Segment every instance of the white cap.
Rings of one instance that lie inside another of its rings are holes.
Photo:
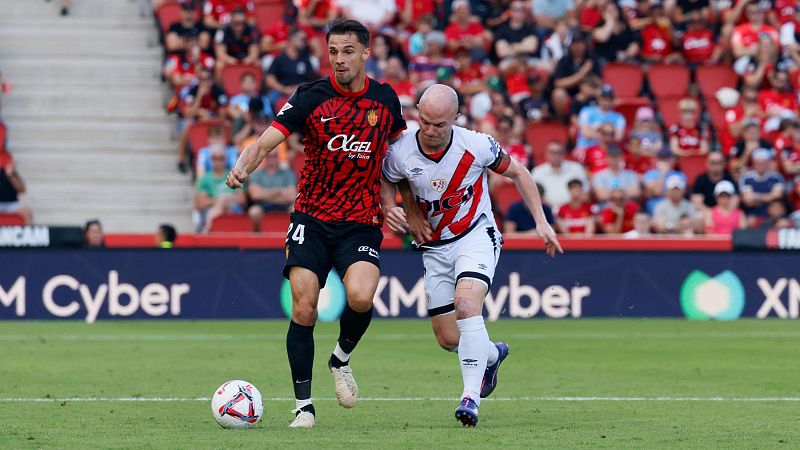
[[[727,180],[722,180],[715,185],[714,190],[714,196],[716,197],[722,194],[735,195],[735,189],[734,184]]]
[[[667,189],[685,189],[685,184],[683,178],[677,175],[672,175],[667,178],[665,182]]]

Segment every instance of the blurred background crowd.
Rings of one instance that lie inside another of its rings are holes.
[[[574,235],[615,234],[636,237],[658,234],[731,234],[734,229],[800,227],[800,125],[797,118],[800,89],[800,4],[792,0],[446,0],[154,0],[152,7],[164,50],[163,78],[171,93],[165,109],[177,116],[177,170],[192,173],[195,181],[194,221],[197,232],[283,230],[304,161],[301,136],[293,135],[261,165],[244,191],[231,192],[223,181],[241,151],[268,127],[271,120],[299,84],[331,74],[324,41],[328,21],[345,15],[370,27],[372,56],[367,65],[368,75],[395,88],[411,133],[416,129],[416,99],[433,82],[453,86],[460,95],[460,125],[493,135],[515,158],[531,169],[546,202],[546,214],[560,233]],[[497,216],[507,235],[535,234],[534,223],[511,183],[494,176],[489,182]],[[18,187],[5,164],[0,172],[0,206],[17,198],[4,193]]]

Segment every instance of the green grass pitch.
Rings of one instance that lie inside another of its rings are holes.
[[[462,386],[456,356],[438,349],[426,320],[375,320],[351,361],[362,399],[351,411],[339,407],[333,398],[333,383],[325,363],[338,332],[338,324],[317,325],[314,391],[318,427],[311,430],[290,430],[292,394],[284,341],[286,321],[143,321],[105,322],[91,325],[75,322],[0,322],[0,448],[188,448],[739,448],[799,448],[800,436],[800,327],[793,321],[694,322],[678,320],[510,320],[487,324],[492,339],[507,339],[512,352],[500,372],[500,382],[494,397],[482,403],[478,428],[464,430],[452,416]],[[219,384],[235,377],[253,382],[265,397],[265,419],[252,430],[223,430],[213,421],[207,399]]]

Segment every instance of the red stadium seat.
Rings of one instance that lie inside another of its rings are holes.
[[[637,97],[640,93],[644,77],[643,73],[640,67],[632,64],[618,63],[609,63],[603,69],[603,81],[613,86],[615,93],[617,97]]]
[[[260,232],[273,232],[286,233],[290,222],[290,217],[288,212],[268,212],[263,214],[260,224]]]
[[[187,132],[187,138],[193,154],[196,154],[197,152],[208,144],[208,134],[209,130],[212,126],[219,125],[223,126],[226,130],[227,138],[227,142],[230,142],[231,136],[231,131],[229,127],[225,122],[218,120],[211,120],[205,121],[196,122],[190,125]]]
[[[6,148],[7,128],[5,124],[1,121],[0,122],[0,152],[4,151]]]
[[[713,98],[718,90],[723,87],[736,88],[739,80],[738,76],[729,65],[712,65],[710,66],[698,66],[696,73],[696,77],[699,87],[702,96],[707,99]]]
[[[508,213],[509,207],[522,199],[514,183],[503,180],[497,184],[492,191],[490,197],[492,198],[493,204],[501,213],[505,217]]]
[[[272,24],[280,20],[282,20],[286,6],[286,2],[279,0],[260,0],[255,2],[255,12],[256,24],[262,35],[266,34]]]
[[[658,99],[658,109],[661,114],[663,123],[666,128],[678,123],[680,118],[680,113],[678,107],[681,98],[673,97],[669,98]]]
[[[156,13],[162,32],[165,36],[171,24],[181,20],[182,13],[180,4],[176,1],[172,1],[160,5]]]
[[[0,213],[0,226],[22,226],[26,224],[24,217],[18,214],[14,213]]]
[[[546,122],[532,122],[527,125],[525,132],[525,140],[531,146],[533,153],[534,163],[539,164],[545,161],[545,154],[547,144],[552,141],[556,141],[565,146],[568,141],[568,128],[560,122],[552,121]]]
[[[211,225],[211,232],[253,232],[253,224],[251,220],[247,215],[241,214],[225,214],[215,218]]]
[[[232,65],[225,66],[222,71],[222,81],[223,87],[227,95],[230,97],[241,93],[240,82],[242,76],[246,73],[251,73],[256,79],[257,86],[261,85],[263,74],[258,66],[239,64]]]
[[[678,163],[680,170],[687,176],[687,188],[691,190],[697,177],[707,170],[706,163],[706,155],[698,155],[696,156],[688,156],[680,157]]]
[[[722,131],[725,124],[725,108],[722,107],[716,99],[712,98],[706,100],[706,109],[709,115],[710,121],[712,126],[716,132],[718,136]]]
[[[681,97],[686,95],[687,89],[690,83],[690,71],[685,65],[668,65],[658,64],[650,67],[647,77],[653,95],[658,99],[669,97]]]

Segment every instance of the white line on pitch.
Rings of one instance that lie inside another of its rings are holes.
[[[800,397],[595,397],[499,397],[485,399],[491,401],[502,401],[506,402],[521,401],[576,402],[646,402],[650,401],[661,402],[800,402]],[[209,397],[79,397],[57,398],[26,398],[20,397],[0,398],[0,403],[29,402],[181,402],[210,401]],[[398,402],[439,401],[458,401],[457,397],[367,397],[358,399],[362,401]],[[264,399],[268,401],[291,401],[295,398],[276,398]],[[332,401],[336,398],[313,398],[319,401]]]
[[[783,338],[800,338],[800,332],[715,332],[705,333],[654,332],[650,333],[575,333],[553,334],[531,333],[513,333],[503,336],[507,339],[524,340],[630,340],[653,339],[688,339],[709,338],[713,339],[750,338],[776,339]],[[240,340],[285,341],[286,334],[187,334],[165,335],[145,335],[133,334],[126,335],[0,335],[0,341],[26,342],[33,341],[102,342],[109,341],[130,342],[145,341],[221,341]],[[425,334],[378,334],[370,336],[366,339],[378,341],[411,340],[433,340],[433,335]],[[317,334],[316,337],[322,339],[335,338],[339,335],[329,334]]]

